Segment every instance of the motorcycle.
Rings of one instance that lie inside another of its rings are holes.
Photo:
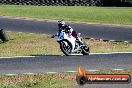
[[[81,36],[80,38],[81,33],[78,33],[78,36],[79,40],[84,44],[80,44],[80,42],[75,39],[77,38],[73,37],[70,33],[67,33],[63,30],[59,31],[58,30],[56,37],[57,35],[57,41],[60,45],[60,48],[63,53],[67,56],[74,54],[80,54],[80,53],[84,55],[89,55],[90,51],[88,44],[84,41],[83,42]]]

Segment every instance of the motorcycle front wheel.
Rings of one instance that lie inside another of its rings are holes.
[[[60,42],[60,48],[63,53],[67,56],[71,55],[72,50],[72,46],[70,42],[68,40],[64,40]]]

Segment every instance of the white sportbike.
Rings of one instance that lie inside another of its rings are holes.
[[[78,36],[79,40],[78,38],[79,41],[77,41],[75,37],[74,37],[68,33],[67,33],[63,30],[61,31],[59,31],[56,36],[57,36],[57,41],[60,45],[60,48],[63,53],[67,56],[75,54],[78,54],[89,55],[90,51],[88,44],[84,41],[83,42],[81,37],[80,39],[80,33],[78,33]],[[79,44],[81,43],[79,42],[80,40],[83,44]]]

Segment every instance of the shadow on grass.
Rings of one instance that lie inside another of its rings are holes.
[[[4,44],[12,40],[16,40],[14,39],[9,39],[9,40],[2,42],[4,41],[0,40],[0,44]]]

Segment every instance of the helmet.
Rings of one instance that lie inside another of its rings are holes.
[[[65,22],[63,20],[59,20],[61,21],[58,21],[58,27],[61,28],[64,26],[65,26]]]
[[[65,22],[62,20],[58,21],[59,24],[65,25]]]

